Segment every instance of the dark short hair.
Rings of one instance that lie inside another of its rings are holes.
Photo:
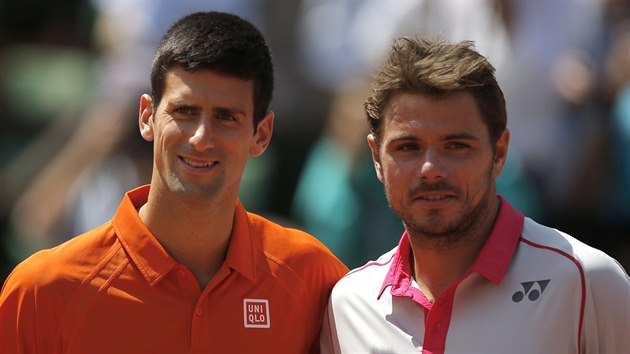
[[[415,92],[436,97],[443,97],[456,92],[469,92],[473,96],[488,130],[491,142],[494,146],[506,128],[507,121],[506,106],[504,96],[495,77],[495,70],[488,60],[474,49],[473,41],[466,41],[455,44],[450,44],[443,41],[434,41],[424,38],[411,39],[407,37],[400,37],[394,41],[386,61],[376,73],[373,80],[371,93],[364,105],[371,132],[378,143],[382,120],[382,115],[394,93],[401,92]]]
[[[171,67],[178,66],[187,71],[206,70],[211,70],[217,73],[254,81],[254,128],[267,112],[272,97],[274,84],[272,59],[268,45],[260,32],[253,24],[235,15],[221,12],[210,11],[192,13],[176,21],[163,36],[154,56],[151,73],[152,94],[156,107],[162,98],[166,73]]]

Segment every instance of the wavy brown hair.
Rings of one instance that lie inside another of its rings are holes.
[[[473,42],[467,41],[454,44],[422,38],[413,39],[402,36],[394,41],[386,61],[375,74],[370,95],[364,105],[370,129],[378,144],[383,113],[392,95],[398,92],[413,92],[438,97],[444,97],[456,92],[470,92],[474,98],[483,119],[488,129],[491,141],[494,147],[502,132],[506,129],[507,119],[505,99],[495,77],[495,69],[486,58],[475,50]]]

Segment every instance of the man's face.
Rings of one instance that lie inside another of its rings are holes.
[[[167,71],[162,99],[157,107],[153,107],[151,96],[145,95],[141,98],[140,115],[140,128],[142,136],[149,141],[154,141],[154,168],[152,180],[152,188],[156,188],[162,193],[175,193],[183,198],[190,197],[208,201],[227,198],[231,200],[237,197],[242,174],[249,156],[258,156],[265,150],[270,140],[273,124],[273,113],[269,113],[259,124],[255,133],[253,126],[253,80],[246,81],[233,77],[221,75],[209,70],[201,70],[189,72],[177,67]]]
[[[509,139],[509,131],[505,131],[497,143],[496,154],[491,145],[488,130],[483,121],[473,97],[469,93],[461,92],[439,99],[416,93],[398,93],[393,95],[384,113],[384,118],[378,151],[373,135],[368,138],[379,179],[384,183],[386,195],[393,210],[401,219],[410,235],[421,235],[432,238],[449,237],[459,239],[475,228],[479,222],[493,216],[488,215],[496,202],[494,179],[499,175],[505,160]]]

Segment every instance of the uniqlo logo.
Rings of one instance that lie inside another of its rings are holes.
[[[266,299],[243,299],[244,313],[244,327],[249,328],[270,328],[270,322],[269,301]]]

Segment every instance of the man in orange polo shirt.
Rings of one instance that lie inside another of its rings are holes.
[[[248,22],[234,15],[216,12],[190,14],[176,22],[163,37],[154,60],[151,74],[152,94],[140,97],[139,123],[141,136],[154,145],[154,167],[150,186],[143,186],[126,194],[112,220],[55,248],[39,252],[17,266],[7,279],[0,295],[0,351],[8,353],[168,353],[245,352],[301,353],[318,351],[317,339],[325,306],[332,286],[348,269],[318,241],[304,232],[286,228],[246,211],[237,199],[240,182],[247,158],[263,154],[271,139],[274,115],[268,108],[273,88],[273,70],[268,46],[259,31]]]

